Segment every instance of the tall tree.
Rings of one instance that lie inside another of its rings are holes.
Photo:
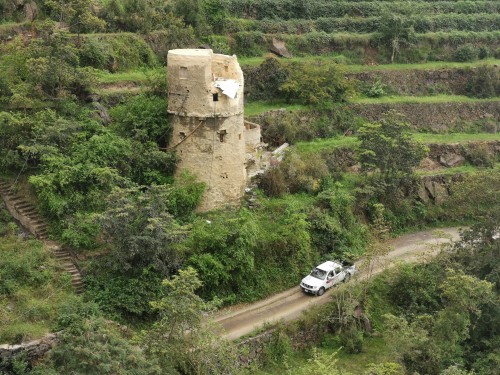
[[[368,123],[361,127],[358,132],[358,137],[361,141],[360,150],[360,160],[363,171],[372,171],[379,172],[384,178],[399,177],[412,174],[414,169],[426,155],[428,151],[427,147],[415,141],[412,137],[410,126],[407,122],[403,121],[402,116],[394,111],[389,111],[380,121],[373,123]]]
[[[179,270],[179,273],[170,280],[164,280],[163,284],[166,289],[166,296],[158,301],[151,302],[152,306],[158,313],[160,317],[159,321],[154,324],[152,330],[144,332],[143,339],[146,354],[153,358],[158,358],[163,370],[169,374],[191,374],[195,375],[214,374],[238,374],[238,367],[235,349],[233,345],[219,336],[211,327],[205,316],[205,311],[210,310],[211,306],[194,293],[202,284],[198,278],[195,270],[190,267],[184,270]]]
[[[46,0],[44,5],[51,10],[53,18],[57,21],[66,23],[72,32],[79,34],[83,32],[94,31],[103,29],[105,25],[105,22],[95,15],[96,4],[96,0]]]
[[[412,44],[415,38],[413,26],[410,20],[404,16],[392,13],[386,13],[380,18],[378,36],[391,50],[391,63],[393,63],[402,46],[406,46]]]

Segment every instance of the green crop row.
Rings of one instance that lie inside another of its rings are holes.
[[[371,48],[386,49],[391,46],[379,38],[377,34],[370,33],[366,34],[312,32],[304,34],[267,34],[257,31],[251,32],[239,32],[234,34],[231,45],[233,52],[243,56],[258,56],[268,50],[273,36],[285,41],[288,50],[295,55],[313,54],[317,55],[335,52],[343,53],[347,51],[352,54],[361,49]],[[484,47],[494,52],[500,45],[500,31],[483,32],[452,31],[454,32],[439,32],[416,34],[412,45],[406,47],[401,50],[422,49],[426,51],[416,51],[420,54],[424,53],[426,56],[416,56],[403,62],[417,62],[427,60],[453,60],[453,52],[465,44],[471,44],[473,48]],[[462,59],[460,61],[468,61]]]
[[[383,20],[379,17],[370,17],[366,18],[352,17],[337,18],[331,17],[322,17],[314,20],[308,19],[301,19],[279,20],[268,19],[260,20],[231,19],[226,22],[226,29],[228,32],[251,31],[260,31],[264,33],[275,34],[281,33],[286,34],[302,34],[315,31],[321,31],[329,33],[337,32],[369,33],[378,31],[383,23]],[[456,30],[467,31],[493,31],[500,30],[500,12],[497,14],[481,13],[468,15],[455,13],[434,15],[430,16],[410,16],[406,18],[406,22],[413,26],[414,30],[419,33]]]
[[[299,2],[295,0],[228,0],[229,11],[233,16],[257,19],[314,19],[322,17],[331,17],[360,16],[365,17],[376,16],[386,13],[392,13],[409,15],[413,14],[426,15],[442,13],[460,13],[464,14],[483,13],[500,13],[500,3],[496,1],[404,1],[397,0],[393,1],[347,1],[321,0]]]

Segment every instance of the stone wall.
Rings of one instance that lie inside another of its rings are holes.
[[[406,120],[416,128],[436,132],[445,132],[451,129],[459,128],[466,122],[472,122],[480,120],[487,120],[492,128],[491,131],[498,127],[500,120],[500,101],[496,100],[477,102],[445,103],[402,103],[380,104],[355,104],[349,105],[355,115],[366,118],[370,121],[376,121],[382,118],[384,114],[390,110],[394,110],[404,115]]]
[[[384,91],[392,94],[418,96],[421,95],[430,95],[440,93],[458,95],[466,95],[467,84],[474,69],[450,69],[428,70],[415,70],[397,70],[369,71],[365,72],[348,74],[348,77],[353,78],[358,81],[360,86],[370,86],[379,81],[385,86]]]
[[[9,373],[9,367],[14,359],[19,356],[22,356],[24,360],[30,363],[33,363],[41,359],[58,341],[58,334],[47,334],[44,338],[23,343],[16,345],[0,345],[0,373],[4,373],[1,371],[8,371],[5,373]]]

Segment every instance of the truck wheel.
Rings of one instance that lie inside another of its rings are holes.
[[[348,282],[350,280],[351,276],[350,272],[349,274],[348,272],[343,281],[346,282]]]
[[[318,296],[322,296],[324,294],[325,290],[325,289],[326,288],[322,287],[318,290],[317,294]]]

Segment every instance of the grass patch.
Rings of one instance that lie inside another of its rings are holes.
[[[358,146],[360,143],[357,137],[349,136],[351,137],[342,137],[330,138],[316,139],[312,141],[308,142],[298,142],[295,146],[298,152],[303,153],[320,152],[324,150],[330,150],[342,147],[354,148]]]
[[[389,96],[377,98],[362,98],[360,97],[352,99],[351,102],[359,104],[382,104],[405,103],[413,103],[417,104],[424,103],[426,104],[431,103],[457,103],[455,102],[464,103],[489,102],[496,102],[500,101],[500,98],[483,99],[471,98],[466,96],[452,95],[438,95],[434,96]]]
[[[366,338],[363,344],[363,349],[362,353],[356,354],[350,354],[340,348],[340,343],[337,343],[336,336],[331,336],[331,341],[326,341],[322,349],[329,354],[338,350],[336,357],[337,359],[337,367],[342,370],[353,374],[363,374],[367,369],[369,364],[374,363],[376,364],[390,361],[394,361],[390,348],[382,337],[376,337]]]
[[[348,354],[342,349],[337,336],[329,335],[324,342],[322,346],[318,350],[325,353],[330,354],[337,351],[336,360],[337,358],[336,368],[340,369],[344,372],[352,374],[363,374],[371,363],[381,363],[390,361],[394,361],[391,351],[385,341],[382,337],[373,337],[365,339],[363,347],[363,352],[358,354]],[[290,369],[296,368],[304,365],[310,358],[312,354],[308,351],[295,352],[287,359],[287,363]],[[285,366],[277,364],[256,370],[252,369],[250,373],[258,375],[276,375],[283,374]]]
[[[491,58],[472,62],[455,62],[437,61],[424,63],[402,64],[361,65],[357,64],[344,66],[347,72],[357,73],[370,71],[401,70],[427,70],[450,69],[455,69],[476,67],[482,65],[491,65],[500,64],[500,59]],[[299,62],[304,63],[317,61],[328,62],[336,61],[341,56],[329,54],[327,55],[314,55],[301,57],[281,58],[279,60],[285,63],[292,62]],[[259,65],[269,57],[277,57],[272,54],[268,54],[258,57],[241,57],[237,59],[242,67],[254,67]]]
[[[1,227],[0,250],[0,343],[17,343],[42,337],[53,329],[55,320],[62,306],[73,304],[78,297],[74,294],[71,284],[71,276],[61,268],[58,264],[53,253],[44,246],[41,242],[33,240],[23,240],[15,233],[15,226],[11,224]],[[4,224],[8,216],[2,214],[0,218]]]
[[[415,133],[413,136],[415,140],[426,144],[435,143],[440,143],[444,144],[451,143],[461,143],[483,141],[495,141],[500,140],[500,133],[495,134],[487,133],[470,134],[462,133],[439,134],[425,133]],[[320,152],[326,150],[332,150],[343,147],[346,148],[357,148],[360,143],[356,136],[350,136],[346,137],[341,137],[317,139],[307,142],[299,142],[294,146],[299,153],[311,153]]]
[[[419,176],[443,175],[465,174],[469,174],[484,171],[489,171],[493,173],[497,173],[500,172],[500,163],[496,163],[494,167],[492,168],[477,167],[468,164],[456,167],[439,169],[437,170],[425,171],[419,170],[415,172]]]
[[[244,112],[245,116],[255,116],[260,114],[271,110],[284,108],[289,111],[300,110],[306,108],[306,106],[299,104],[288,104],[281,102],[265,102],[258,101],[246,104],[245,105]]]
[[[500,63],[500,59],[487,59],[473,62],[446,62],[440,61],[423,63],[407,64],[386,64],[370,66],[366,65],[350,65],[346,66],[347,71],[355,73],[373,71],[383,71],[412,70],[427,70],[450,69],[460,69],[476,67],[483,65],[494,65]]]
[[[123,72],[112,73],[104,71],[99,72],[98,76],[98,80],[99,84],[107,84],[128,83],[141,84],[147,81],[148,71],[151,73],[155,71],[155,69],[150,69],[147,71],[145,70],[135,70],[131,71]]]
[[[468,134],[464,133],[437,134],[428,133],[417,133],[413,135],[414,139],[420,142],[425,143],[440,143],[444,144],[451,143],[459,143],[479,141],[493,141],[500,140],[500,133],[495,134],[487,133]]]

